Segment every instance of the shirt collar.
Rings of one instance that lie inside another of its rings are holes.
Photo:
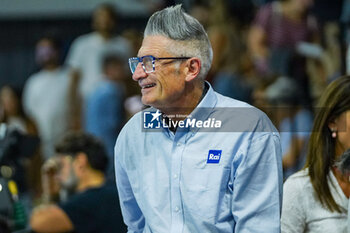
[[[201,115],[203,114],[202,109],[208,109],[212,110],[215,106],[217,102],[217,96],[216,96],[214,91],[210,84],[206,80],[205,85],[207,86],[208,90],[207,92],[196,107],[192,112],[190,115],[193,117],[196,117],[196,119],[206,119],[209,114],[204,115],[206,116]]]
[[[335,176],[334,175],[332,170],[330,170],[328,178],[328,185],[330,188],[331,193],[336,203],[347,211],[348,209],[348,204],[349,202],[347,198],[341,188]]]
[[[205,85],[207,86],[208,90],[206,94],[205,95],[197,106],[196,108],[202,108],[200,107],[210,108],[214,108],[217,102],[217,97],[214,90],[209,82],[205,81]]]
[[[209,82],[205,81],[204,86],[205,84],[205,87],[203,91],[204,96],[203,96],[198,104],[195,108],[189,115],[188,119],[184,120],[194,119],[203,121],[206,120],[213,111],[213,110],[216,105],[217,101],[217,97],[212,87]],[[196,128],[185,128],[179,131],[183,132],[187,132],[190,131],[193,133],[197,132],[199,128],[194,127]],[[164,132],[169,136],[171,135],[171,131],[167,128],[163,128]]]

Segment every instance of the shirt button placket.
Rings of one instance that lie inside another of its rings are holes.
[[[183,224],[183,215],[181,207],[182,205],[180,193],[180,181],[181,161],[182,155],[184,148],[185,144],[180,142],[177,142],[173,148],[171,168],[172,175],[173,179],[171,181],[171,195],[172,217],[172,222],[171,233],[175,233],[182,232]]]

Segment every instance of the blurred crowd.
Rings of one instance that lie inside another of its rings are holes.
[[[283,157],[283,166],[285,178],[304,167],[307,146],[314,118],[314,107],[328,84],[350,70],[350,52],[347,53],[350,35],[348,27],[350,20],[350,1],[346,0],[339,1],[287,0],[274,1],[268,0],[197,0],[191,2],[188,12],[199,20],[206,29],[212,44],[214,55],[213,63],[207,80],[218,93],[247,102],[266,112],[280,132]],[[27,78],[24,86],[3,85],[0,90],[0,122],[5,123],[8,130],[15,130],[25,135],[35,136],[40,139],[39,145],[31,156],[18,157],[15,161],[4,161],[0,154],[0,164],[15,167],[11,173],[19,187],[20,196],[24,198],[29,213],[31,208],[43,201],[43,181],[49,169],[45,169],[55,154],[55,145],[67,131],[82,131],[90,133],[103,142],[108,159],[108,163],[105,174],[107,180],[114,182],[113,158],[114,144],[120,130],[128,118],[145,107],[140,100],[140,91],[137,83],[133,81],[127,63],[129,57],[136,56],[142,41],[142,31],[137,28],[129,28],[119,34],[115,33],[119,25],[117,12],[110,4],[102,4],[92,12],[92,31],[75,39],[70,46],[66,58],[62,56],[63,52],[62,43],[64,36],[45,32],[35,45],[35,61],[40,69]]]

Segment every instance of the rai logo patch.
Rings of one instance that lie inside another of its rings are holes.
[[[222,151],[223,150],[209,150],[207,161],[207,163],[219,163],[221,157]]]

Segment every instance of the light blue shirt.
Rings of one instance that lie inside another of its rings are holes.
[[[85,123],[84,127],[86,131],[92,134],[98,138],[104,143],[109,161],[107,171],[107,175],[112,177],[114,180],[114,168],[113,164],[114,158],[113,159],[115,141],[125,121],[123,102],[125,98],[125,94],[123,86],[117,82],[112,81],[105,78],[97,86],[94,92],[90,95],[86,104],[85,113]]]
[[[269,119],[260,111],[245,103],[218,94],[210,87],[207,93],[192,114],[192,118],[205,120],[212,117],[222,121],[224,129],[215,132],[192,127],[177,130],[175,134],[166,128],[156,131],[142,129],[143,125],[143,112],[136,114],[125,126],[118,137],[115,150],[116,179],[123,216],[129,232],[162,233],[213,233],[218,232],[223,233],[230,232],[243,233],[247,232],[280,233],[280,217],[282,193],[282,173],[281,150],[279,136]],[[220,151],[220,158],[213,163],[209,163],[209,155],[214,151]],[[225,109],[230,110],[232,114],[223,114]],[[202,107],[207,110],[201,112]]]

